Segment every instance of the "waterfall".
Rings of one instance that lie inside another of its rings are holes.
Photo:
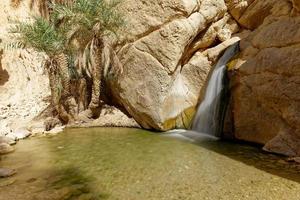
[[[236,55],[239,51],[239,41],[226,49],[223,55],[216,64],[209,81],[207,86],[205,95],[203,100],[199,107],[193,122],[192,130],[184,130],[180,129],[168,131],[166,136],[171,137],[192,141],[198,141],[217,140],[221,133],[223,128],[223,121],[225,114],[225,110],[227,102],[222,102],[227,98],[223,98],[226,87],[226,65],[232,57]]]
[[[235,43],[235,44],[227,48],[227,49],[216,65],[207,86],[205,95],[203,100],[199,107],[197,112],[193,123],[192,130],[197,132],[202,133],[208,134],[212,136],[219,136],[223,128],[224,111],[222,111],[223,106],[222,105],[222,97],[224,94],[225,84],[224,84],[226,76],[226,65],[229,61],[239,50],[239,43]]]

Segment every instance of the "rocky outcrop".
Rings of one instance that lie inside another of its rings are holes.
[[[173,0],[167,1],[157,0],[145,2],[143,1],[128,1],[123,2],[121,7],[125,12],[129,22],[127,29],[128,34],[123,40],[123,44],[118,54],[120,60],[123,64],[124,70],[122,74],[117,80],[113,80],[111,84],[114,95],[117,99],[124,107],[137,121],[143,128],[152,128],[158,130],[168,130],[174,128],[188,128],[192,119],[198,102],[210,71],[214,63],[214,59],[225,49],[220,48],[214,52],[210,52],[213,58],[210,58],[205,50],[218,44],[218,41],[225,41],[231,38],[231,34],[238,31],[238,26],[228,13],[226,5],[223,0],[204,0],[200,2],[195,0]],[[132,19],[132,15],[136,16]]]
[[[241,53],[237,62],[236,69],[233,73],[232,86],[232,103],[234,127],[233,133],[235,138],[248,141],[264,144],[264,149],[270,151],[291,156],[300,156],[300,91],[298,87],[300,86],[300,61],[299,57],[300,53],[300,18],[298,12],[299,1],[278,1],[268,0],[266,1],[254,1],[246,8],[239,6],[233,7],[232,13],[239,13],[232,15],[245,27],[255,30],[247,37],[241,41]]]
[[[44,74],[42,66],[43,54],[40,54],[31,50],[22,50],[12,49],[10,50],[1,50],[0,61],[0,135],[7,135],[14,138],[23,136],[20,129],[25,129],[28,123],[48,106],[47,102],[43,101],[50,93],[47,76]],[[4,42],[8,41],[8,30],[11,25],[10,23],[15,20],[26,19],[30,18],[30,12],[34,14],[34,10],[30,10],[30,5],[23,2],[20,5],[19,9],[11,7],[11,1],[5,0],[1,2],[0,9],[1,9],[0,20],[0,40]]]

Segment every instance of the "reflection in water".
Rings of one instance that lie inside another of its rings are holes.
[[[196,199],[290,199],[300,199],[300,171],[297,165],[287,164],[281,157],[261,152],[258,148],[242,144],[235,144],[204,137],[193,138],[189,135],[190,141],[184,141],[136,129],[97,128],[93,129],[71,129],[55,137],[41,138],[35,138],[19,142],[15,153],[1,157],[0,167],[16,168],[19,172],[16,176],[0,180],[0,200],[19,200],[97,199],[138,199]]]

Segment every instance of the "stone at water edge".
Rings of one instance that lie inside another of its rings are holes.
[[[0,136],[0,145],[2,143],[6,143],[10,145],[12,145],[16,144],[16,141],[11,138],[4,136]]]
[[[10,139],[17,140],[24,139],[30,136],[31,134],[28,130],[24,129],[19,129],[14,132],[7,135],[7,137],[12,138]]]
[[[0,168],[0,178],[4,178],[12,176],[16,174],[16,170],[12,169],[2,168]]]
[[[49,131],[45,131],[44,134],[49,135],[57,135],[57,134],[62,132],[64,130],[65,126],[58,126],[60,127],[56,127],[52,129]]]
[[[290,162],[295,162],[299,164],[300,164],[300,157],[291,157],[286,160]]]
[[[0,143],[0,156],[2,154],[6,154],[10,153],[14,151],[14,148],[13,147],[6,143]]]
[[[42,121],[33,121],[27,126],[27,130],[31,133],[31,136],[36,136],[44,134],[45,130],[45,125],[44,123],[46,122]]]

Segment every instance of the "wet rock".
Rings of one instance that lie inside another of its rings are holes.
[[[0,168],[0,178],[4,178],[12,176],[15,174],[16,174],[16,170],[12,169],[4,168]]]
[[[300,157],[290,157],[292,158],[288,158],[287,161],[291,162],[295,162],[300,164]]]
[[[0,136],[0,145],[2,143],[6,143],[10,145],[12,145],[16,144],[16,141],[8,137],[4,136]]]
[[[6,143],[0,143],[0,155],[3,154],[5,154],[10,153],[14,151],[14,148],[8,144]]]
[[[45,131],[44,133],[48,135],[56,135],[64,130],[65,126],[60,126],[56,127],[52,129],[49,131]]]

